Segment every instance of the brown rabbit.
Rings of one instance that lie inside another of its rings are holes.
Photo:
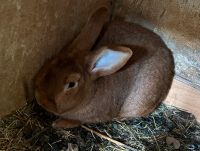
[[[167,95],[171,85],[174,74],[174,65],[172,53],[166,46],[159,36],[147,29],[135,24],[122,21],[113,21],[107,22],[109,18],[109,12],[107,7],[101,7],[93,14],[81,32],[73,42],[54,57],[46,62],[35,77],[35,90],[38,103],[47,110],[61,117],[52,124],[56,127],[71,128],[86,123],[91,123],[109,121],[115,119],[122,119],[130,117],[138,117],[147,115],[154,110]]]

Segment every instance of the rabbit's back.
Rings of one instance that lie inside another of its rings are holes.
[[[113,21],[104,29],[97,47],[104,45],[124,45],[130,47],[133,51],[133,56],[125,67],[124,67],[117,73],[111,76],[106,77],[102,80],[105,83],[110,84],[105,88],[107,89],[106,93],[110,94],[115,97],[112,102],[113,103],[113,107],[112,111],[116,111],[120,109],[120,112],[118,112],[118,117],[131,117],[142,116],[147,114],[154,110],[165,98],[171,86],[174,74],[174,63],[172,53],[166,46],[160,37],[151,31],[136,24],[129,23],[120,21]],[[119,102],[116,104],[116,100]]]

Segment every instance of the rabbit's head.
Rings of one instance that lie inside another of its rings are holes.
[[[38,73],[35,78],[35,88],[36,98],[39,104],[49,111],[55,114],[60,115],[68,111],[80,108],[83,104],[87,104],[90,100],[91,96],[94,89],[98,88],[98,85],[95,85],[95,80],[100,77],[109,75],[114,73],[124,66],[132,55],[132,50],[126,47],[122,46],[105,46],[101,47],[96,50],[90,51],[99,34],[104,24],[108,19],[108,10],[104,7],[97,10],[91,17],[79,35],[72,43],[69,47],[66,48],[53,58],[45,63]]]

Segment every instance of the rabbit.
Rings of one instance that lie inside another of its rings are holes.
[[[174,62],[172,52],[165,44],[160,37],[153,32],[139,25],[119,20],[115,20],[109,21],[110,12],[108,7],[100,7],[93,13],[77,37],[72,42],[69,46],[65,46],[57,55],[46,61],[35,77],[34,83],[35,87],[35,94],[38,104],[59,117],[52,125],[57,128],[71,128],[79,126],[83,124],[105,122],[115,120],[122,120],[135,117],[142,117],[147,115],[154,111],[165,98],[171,86],[174,74]]]

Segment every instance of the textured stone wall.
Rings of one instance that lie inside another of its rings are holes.
[[[73,39],[79,32],[84,23],[86,22],[89,15],[95,8],[105,2],[106,0],[97,1],[99,0],[53,0],[1,0],[0,5],[0,86],[0,115],[4,115],[24,104],[25,104],[27,90],[26,85],[31,86],[31,81],[36,72],[41,66],[43,64],[44,60],[56,53],[67,43]]]
[[[174,53],[175,60],[176,64],[176,70],[177,78],[186,82],[197,88],[200,88],[200,0],[116,0],[115,7],[114,16],[125,18],[125,20],[133,22],[138,23],[152,30],[161,36],[168,46]]]

